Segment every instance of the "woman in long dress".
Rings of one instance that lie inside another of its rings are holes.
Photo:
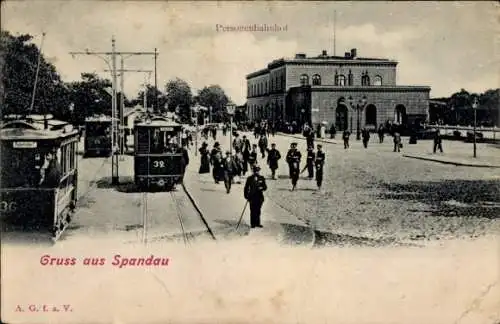
[[[210,172],[210,159],[209,155],[210,153],[207,148],[208,146],[206,142],[204,142],[199,150],[200,154],[201,162],[199,170],[199,174],[211,173]]]

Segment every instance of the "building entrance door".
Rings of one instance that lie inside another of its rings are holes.
[[[342,104],[339,104],[336,109],[336,116],[335,120],[336,130],[339,131],[343,131],[347,129],[348,129],[348,111],[346,106]]]

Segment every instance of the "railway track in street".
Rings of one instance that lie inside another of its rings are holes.
[[[145,191],[142,195],[142,228],[141,241],[143,244],[165,240],[166,241],[172,240],[177,241],[182,240],[185,245],[189,245],[198,237],[208,237],[212,240],[217,240],[203,213],[184,184],[180,184],[177,188],[168,192],[170,203],[173,208],[168,208],[164,206],[165,211],[156,211],[151,207],[150,194]],[[165,222],[161,226],[157,226],[158,222]],[[162,229],[166,224],[168,228]]]

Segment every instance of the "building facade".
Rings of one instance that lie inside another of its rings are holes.
[[[338,131],[360,127],[375,127],[388,121],[406,125],[428,119],[428,111],[430,87],[424,86],[404,86],[396,85],[396,73],[397,61],[386,59],[358,57],[356,48],[342,56],[329,56],[325,50],[317,57],[308,57],[304,54],[298,54],[292,59],[279,59],[269,63],[266,68],[247,75],[247,115],[250,120],[280,120],[302,124],[306,122],[313,125],[325,122],[329,125],[335,124]]]

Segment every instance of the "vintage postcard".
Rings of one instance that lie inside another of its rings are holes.
[[[1,1],[1,122],[0,127],[1,323],[52,323],[317,324],[500,324],[500,99],[498,53],[498,2],[491,2],[133,1]]]

